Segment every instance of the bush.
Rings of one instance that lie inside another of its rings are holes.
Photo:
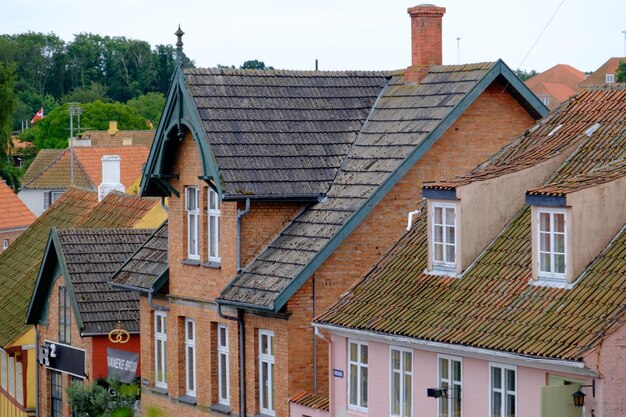
[[[90,385],[86,385],[81,382],[74,382],[67,390],[72,409],[76,417],[133,417],[134,413],[134,406],[135,402],[138,397],[139,389],[137,384],[125,384],[117,379],[108,379],[99,381]]]

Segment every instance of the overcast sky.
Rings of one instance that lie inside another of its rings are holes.
[[[421,3],[402,0],[149,0],[41,0],[37,2],[21,0],[0,0],[0,33],[13,34],[29,31],[53,32],[66,41],[73,40],[73,34],[84,32],[146,40],[151,44],[175,43],[174,31],[179,23],[186,34],[183,39],[185,52],[199,67],[237,64],[249,59],[258,59],[276,68],[295,69],[313,69],[316,57],[324,70],[353,69],[400,69],[410,64],[410,29],[407,8]],[[457,64],[457,38],[460,37],[460,58],[462,63],[491,61],[501,58],[512,68],[543,71],[558,63],[567,63],[583,71],[594,71],[611,56],[625,56],[626,0],[530,0],[521,1],[499,0],[440,0],[434,4],[448,8],[443,20],[443,64]],[[562,6],[526,60],[524,58],[562,1]]]

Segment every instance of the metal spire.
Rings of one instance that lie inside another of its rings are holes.
[[[176,59],[179,65],[182,65],[183,57],[183,46],[182,37],[184,33],[181,29],[179,23],[177,31],[174,33],[177,37],[176,50]]]

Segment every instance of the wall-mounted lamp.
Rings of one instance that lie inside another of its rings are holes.
[[[584,404],[584,399],[586,395],[580,390],[584,387],[591,387],[592,389],[592,395],[595,399],[595,380],[592,380],[592,384],[588,385],[581,385],[577,391],[572,394],[573,399],[575,408],[576,407],[582,407]]]

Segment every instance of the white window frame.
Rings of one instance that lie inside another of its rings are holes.
[[[207,250],[208,260],[211,262],[220,262],[220,212],[221,214],[220,205],[219,194],[211,188],[209,187],[207,195],[208,200],[207,211],[207,225],[208,241]],[[216,227],[212,227],[212,220],[214,221]],[[215,248],[214,254],[212,256],[212,249]]]
[[[8,361],[8,392],[10,396],[14,398],[15,396],[15,357],[10,355],[9,354]]]
[[[513,395],[515,398],[515,416],[518,416],[518,400],[517,396],[518,378],[517,367],[513,365],[508,365],[497,363],[489,363],[489,416],[494,417],[493,412],[493,392],[500,392],[502,396],[500,415],[505,417],[505,413],[508,395]],[[509,391],[506,386],[506,370],[513,371],[515,375],[515,391]],[[493,368],[501,368],[501,388],[497,389],[493,387]]]
[[[568,239],[567,232],[568,220],[566,210],[561,208],[543,208],[537,208],[537,215],[536,219],[537,223],[537,240],[536,244],[537,262],[537,276],[543,280],[561,282],[565,280],[568,269],[567,261],[568,255],[567,251]],[[563,252],[564,272],[554,272],[555,264],[555,255],[562,255],[555,251],[555,235],[563,233],[564,241]],[[554,214],[563,215],[563,232],[554,232]],[[542,234],[549,234],[550,240],[550,252],[541,251],[541,240]],[[541,214],[548,214],[550,219],[550,231],[546,232],[541,230]],[[546,253],[550,255],[550,271],[542,271],[542,262],[541,257],[542,253]]]
[[[415,387],[413,375],[414,359],[413,350],[396,346],[390,346],[389,354],[390,362],[389,370],[390,380],[389,384],[390,392],[389,400],[390,412],[390,417],[412,417],[413,413],[414,391]],[[399,389],[400,395],[400,413],[398,414],[393,412],[393,399],[394,377],[395,372],[400,374],[400,385]],[[400,370],[393,369],[393,355],[394,351],[400,352]],[[410,402],[407,402],[404,396],[406,389],[406,378],[407,374],[410,377],[411,387],[409,391],[411,395]],[[411,367],[409,371],[405,370],[405,355],[407,352],[411,357]],[[369,350],[368,352],[368,362],[369,360]],[[409,410],[405,410],[407,406]]]
[[[16,387],[16,395],[15,400],[22,406],[24,401],[23,394],[23,369],[21,361],[15,361],[15,371],[16,377],[15,375]]]
[[[229,349],[228,326],[224,324],[217,324],[217,352],[218,374],[218,403],[225,405],[230,405],[230,391]],[[222,358],[225,358],[224,362],[225,364],[225,369],[222,369]],[[225,371],[225,381],[222,377],[222,371]],[[226,395],[222,396],[222,391],[225,391]],[[222,329],[224,332],[224,338],[222,338]]]
[[[44,191],[42,194],[42,208],[44,211],[48,209],[55,201],[63,195],[63,191]]]
[[[188,259],[198,260],[200,259],[199,250],[199,227],[200,223],[199,194],[199,188],[195,186],[188,186],[185,190],[185,207],[187,214],[187,255]],[[189,205],[191,193],[195,193],[195,208]],[[195,229],[193,234],[191,233],[191,224],[195,224]]]
[[[167,389],[167,385],[166,368],[167,370],[166,360],[167,356],[166,351],[167,342],[166,313],[162,311],[156,311],[154,315],[154,325],[155,353],[155,386],[160,388]],[[161,345],[161,358],[162,369],[159,369],[158,364],[158,345]],[[158,323],[161,322],[160,331],[156,330],[159,328]]]
[[[455,272],[457,263],[458,241],[457,236],[458,220],[457,204],[451,203],[433,202],[431,208],[431,239],[432,243],[431,248],[431,256],[433,269]],[[450,225],[446,225],[446,215],[445,213],[447,208],[451,208],[454,210],[455,218],[453,228],[454,226],[454,243],[450,244],[447,240],[446,228],[451,227]],[[440,225],[443,228],[442,241],[437,243],[435,236],[435,228]],[[437,260],[435,255],[436,253],[436,244],[442,244],[443,246],[442,252],[443,260]],[[447,259],[447,246],[454,246],[454,259],[452,262]],[[442,212],[441,223],[435,223],[435,210],[440,208]]]
[[[448,377],[446,382],[448,387],[458,385],[461,398],[461,416],[463,416],[464,409],[462,400],[463,390],[463,361],[461,357],[442,354],[437,354],[437,387],[443,388],[444,377],[442,378],[440,363],[440,359],[444,359],[448,360]],[[437,401],[437,417],[441,416],[441,401],[448,401],[448,417],[450,416],[453,404],[454,389],[448,392],[450,398],[439,398]],[[453,382],[453,372],[452,361],[460,362],[461,372],[461,379],[460,383]]]
[[[9,239],[3,239],[2,249],[3,251],[7,249],[9,246]]]
[[[605,83],[614,83],[615,81],[615,74],[612,74],[608,73],[606,74],[605,75]]]
[[[544,96],[540,97],[541,102],[546,106],[548,106],[550,102],[550,97],[548,96]]]
[[[185,391],[187,396],[195,397],[197,388],[196,368],[197,366],[196,343],[196,325],[195,320],[189,318],[185,318],[185,372],[186,378]],[[192,370],[188,368],[190,351],[193,359],[193,365]],[[192,324],[192,335],[189,334],[189,324]],[[193,389],[189,389],[191,380],[193,380]]]
[[[369,397],[368,392],[365,393],[366,405],[363,407],[363,396],[361,391],[362,381],[362,369],[367,369],[368,378],[366,390],[369,390],[369,372],[368,368],[369,358],[369,347],[367,342],[356,340],[348,340],[347,365],[348,370],[347,389],[347,403],[349,409],[355,410],[363,412],[367,412],[368,410]],[[357,381],[356,385],[357,389],[356,395],[357,403],[352,403],[350,394],[352,373],[352,365],[356,365],[356,379]],[[352,345],[357,345],[357,360],[352,362],[350,355]],[[362,350],[363,346],[367,348],[367,362],[361,362]]]
[[[265,414],[271,416],[275,416],[275,409],[269,408],[275,406],[274,401],[275,383],[273,376],[275,373],[275,352],[274,331],[259,329],[258,337],[259,341],[259,402],[261,414]],[[268,404],[263,404],[263,400],[266,389],[263,384],[263,363],[267,364],[268,374],[268,383],[267,394]],[[267,352],[263,352],[263,338],[267,337]]]
[[[8,375],[7,366],[7,352],[0,348],[0,353],[1,359],[0,357],[1,365],[1,386],[5,391],[7,388],[7,373]]]

